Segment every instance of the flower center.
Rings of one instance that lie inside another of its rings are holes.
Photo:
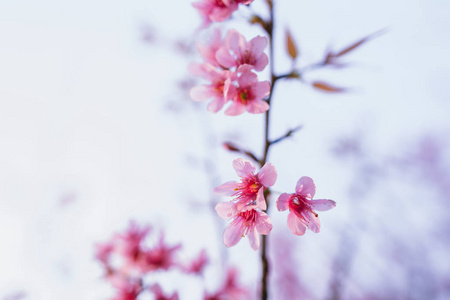
[[[289,201],[289,210],[294,212],[299,218],[304,219],[303,214],[307,214],[305,213],[310,212],[313,214],[318,218],[318,214],[314,212],[314,211],[309,203],[309,201],[303,196],[297,194],[293,194],[295,195],[292,195]]]
[[[247,103],[249,99],[249,91],[247,90],[243,90],[239,93],[239,97],[241,101],[243,104],[247,104]]]
[[[245,226],[245,229],[242,235],[243,238],[248,232],[249,232],[253,231],[255,227],[257,217],[257,213],[256,210],[252,209],[250,210],[249,210],[241,212],[238,213],[237,216],[243,218],[243,226]]]

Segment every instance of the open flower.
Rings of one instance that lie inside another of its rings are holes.
[[[238,2],[233,0],[200,0],[191,4],[199,11],[202,16],[204,20],[204,27],[208,26],[212,21],[216,22],[220,22],[225,20],[229,18],[234,11],[238,9]]]
[[[287,222],[289,228],[293,234],[301,236],[305,233],[307,227],[312,231],[316,233],[320,232],[320,221],[315,210],[320,211],[325,211],[335,207],[336,203],[332,200],[321,199],[319,200],[313,200],[316,188],[313,180],[309,177],[301,177],[298,181],[295,189],[295,193],[293,194],[284,193],[280,195],[276,203],[277,208],[280,212],[289,209],[289,213]]]
[[[261,71],[268,65],[268,56],[263,52],[265,47],[268,45],[268,38],[261,36],[256,36],[248,42],[245,39],[237,30],[229,30],[224,40],[223,45],[216,53],[216,59],[218,63],[226,68],[238,67],[245,64],[250,65],[257,71]]]
[[[232,102],[230,106],[226,110],[224,114],[234,116],[239,115],[246,111],[253,114],[265,113],[269,108],[269,104],[263,99],[270,94],[270,85],[269,81],[258,81],[257,75],[249,70],[249,65],[243,65],[238,68],[239,77],[237,79],[238,86],[231,84],[224,84],[224,91],[225,99]]]
[[[233,167],[238,175],[241,179],[241,182],[231,181],[225,183],[213,189],[216,194],[233,197],[232,202],[222,202],[217,205],[216,210],[219,209],[229,211],[228,219],[235,213],[239,211],[244,207],[251,204],[255,201],[259,208],[266,211],[266,202],[264,196],[264,189],[272,186],[275,184],[277,177],[277,173],[274,166],[270,163],[267,163],[261,168],[257,174],[254,174],[255,168],[253,164],[249,161],[241,158],[233,160]]]
[[[224,244],[228,247],[236,245],[243,236],[248,236],[251,247],[255,250],[259,249],[260,243],[259,233],[260,234],[268,235],[272,228],[272,222],[269,216],[265,213],[259,210],[266,206],[266,204],[259,203],[259,205],[249,205],[237,212],[233,208],[229,207],[227,212],[226,207],[217,205],[216,210],[221,217],[225,219],[230,219],[230,213],[233,220],[224,230],[223,237]]]

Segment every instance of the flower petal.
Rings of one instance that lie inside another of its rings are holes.
[[[305,231],[306,231],[306,227],[297,216],[294,212],[290,212],[287,220],[288,227],[294,235],[298,235],[299,236],[304,235]]]
[[[219,64],[223,67],[228,69],[231,68],[236,65],[236,62],[229,52],[225,47],[220,47],[215,54],[215,58]]]
[[[253,101],[246,106],[246,110],[250,113],[255,114],[260,114],[266,112],[270,107],[268,103],[262,100],[258,101],[254,100],[256,101]]]
[[[224,243],[227,247],[230,247],[236,245],[240,240],[244,232],[245,227],[244,227],[242,223],[243,223],[241,218],[237,218],[225,228],[223,235],[223,239]]]
[[[236,211],[234,207],[235,205],[234,203],[230,202],[219,202],[215,207],[215,209],[219,216],[224,219],[227,220],[231,218],[235,215]]]
[[[217,187],[213,188],[213,192],[218,195],[226,196],[230,196],[234,194],[235,193],[235,189],[237,182],[235,181],[229,181]]]
[[[259,182],[264,186],[266,187],[270,187],[274,185],[277,179],[277,172],[273,164],[271,163],[266,163],[259,171],[257,175],[258,175]]]
[[[195,101],[202,102],[200,101],[205,101],[212,97],[214,94],[213,89],[209,86],[203,85],[199,85],[201,86],[196,86],[191,88],[190,93],[190,97]]]
[[[318,233],[320,230],[320,221],[318,217],[312,213],[310,212],[308,212],[309,221],[307,224],[308,228],[312,231],[316,233]]]
[[[240,158],[233,160],[232,164],[238,176],[242,177],[246,177],[250,174],[253,174],[255,170],[255,168],[253,164],[250,161]]]
[[[311,199],[314,197],[316,189],[313,179],[309,177],[304,176],[299,179],[296,186],[295,190],[297,194],[304,196],[309,199]]]
[[[256,201],[257,207],[262,210],[266,210],[267,208],[267,206],[264,195],[264,187],[261,187],[258,191]]]
[[[251,246],[254,250],[258,250],[260,245],[260,238],[258,232],[255,230],[251,230],[247,235]]]
[[[278,211],[283,211],[287,210],[289,206],[288,205],[288,201],[291,194],[286,193],[282,193],[278,198],[276,204],[276,208],[277,206]]]
[[[321,211],[326,211],[335,207],[336,206],[336,202],[332,200],[322,199],[318,199],[316,200],[310,201],[310,203],[314,210]]]
[[[213,113],[216,113],[224,106],[225,102],[223,98],[224,97],[220,98],[215,97],[207,106],[207,110]]]
[[[234,116],[236,116],[242,114],[245,110],[245,105],[241,104],[237,102],[233,102],[225,111],[225,115]]]
[[[256,221],[256,230],[261,234],[268,235],[272,229],[273,226],[270,218],[266,213],[262,212],[260,212]]]

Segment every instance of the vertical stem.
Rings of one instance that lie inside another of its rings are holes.
[[[271,78],[271,85],[269,97],[267,103],[270,105],[272,94],[276,80],[276,77],[274,73],[274,55],[273,51],[274,47],[273,38],[274,16],[273,7],[273,0],[267,0],[270,12],[270,20],[266,24],[266,30],[268,34],[269,42],[269,63]],[[267,257],[267,247],[268,235],[262,235],[261,246],[261,263],[262,267],[261,288],[261,300],[268,300],[268,286],[269,264]],[[266,162],[271,144],[269,139],[270,109],[265,112],[265,137],[264,150],[262,158],[259,163],[261,168]],[[270,190],[266,190],[265,197],[267,205],[267,211],[269,208],[269,202]]]

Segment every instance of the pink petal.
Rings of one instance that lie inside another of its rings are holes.
[[[255,170],[255,168],[253,164],[250,161],[240,158],[233,160],[232,165],[236,172],[239,177],[246,177],[250,174],[253,174]]]
[[[336,202],[332,200],[322,199],[318,199],[310,202],[310,203],[314,210],[321,211],[326,211],[335,207],[336,206]]]
[[[249,41],[249,43],[251,46],[252,52],[255,54],[260,54],[268,44],[268,39],[265,37],[261,36],[257,36],[255,37]]]
[[[244,232],[245,228],[242,223],[243,223],[241,219],[242,218],[237,218],[225,228],[223,235],[223,239],[224,243],[227,247],[230,247],[236,245],[240,240]]]
[[[272,229],[273,226],[270,218],[266,213],[262,212],[260,212],[258,218],[256,222],[256,230],[261,234],[268,235]]]
[[[257,82],[252,85],[252,91],[254,95],[254,98],[259,100],[264,98],[269,95],[270,91],[270,82],[268,81],[263,81],[261,82]]]
[[[267,66],[269,61],[268,56],[264,53],[262,53],[261,56],[259,56],[254,65],[254,69],[257,71],[262,71]]]
[[[216,113],[224,106],[225,102],[223,98],[224,97],[220,98],[215,97],[207,106],[207,110],[213,113]]]
[[[271,163],[266,163],[260,170],[257,175],[258,175],[259,182],[264,186],[266,187],[270,187],[274,185],[277,179],[277,172],[273,164]]]
[[[251,246],[254,250],[258,250],[260,245],[260,238],[258,232],[255,230],[251,230],[247,235]]]
[[[224,84],[224,88],[223,93],[224,91],[224,97],[226,101],[234,99],[237,93],[236,87],[233,84],[232,86],[231,79],[229,78],[225,80]]]
[[[225,111],[225,115],[234,116],[236,116],[241,114],[245,112],[245,105],[242,104],[238,102],[233,102]]]
[[[290,212],[287,219],[288,227],[294,235],[298,235],[299,236],[304,235],[305,231],[306,231],[306,227],[297,216],[294,212]]]
[[[215,54],[215,57],[217,61],[222,67],[226,68],[230,68],[236,65],[236,62],[229,52],[225,47],[221,47]]]
[[[283,211],[287,210],[289,206],[288,206],[289,204],[288,199],[289,201],[290,194],[286,193],[282,193],[278,198],[276,204],[276,208],[277,206],[278,211]]]
[[[295,190],[297,194],[304,196],[309,199],[311,199],[314,197],[316,188],[314,182],[312,181],[314,180],[309,177],[304,176],[299,179],[296,186]]]
[[[213,89],[209,86],[202,85],[200,86],[196,86],[190,89],[190,97],[195,101],[202,102],[200,101],[205,101],[212,97],[214,94]]]
[[[224,219],[227,220],[233,217],[236,213],[235,207],[234,209],[235,204],[231,202],[221,202],[216,205],[215,209],[219,216]]]
[[[217,187],[213,188],[213,192],[218,195],[226,196],[230,196],[234,194],[236,192],[235,189],[237,182],[235,181],[229,181]]]
[[[248,71],[249,72],[243,72],[239,78],[238,77],[238,81],[239,87],[244,88],[251,86],[256,82],[257,82],[258,78],[256,74],[252,72]]]
[[[310,212],[308,212],[309,222],[307,222],[307,225],[310,230],[316,233],[318,233],[320,230],[320,221],[318,217],[312,213]]]
[[[270,108],[268,103],[264,101],[253,101],[247,105],[246,108],[248,112],[254,114],[258,114],[266,112]]]
[[[266,210],[267,208],[267,206],[264,195],[264,187],[261,187],[258,192],[257,194],[256,203],[258,208],[262,210]]]
[[[237,53],[239,52],[240,47],[239,45],[241,40],[245,40],[241,34],[236,30],[232,29],[234,30],[229,30],[224,40],[224,44],[225,44],[227,48]]]

